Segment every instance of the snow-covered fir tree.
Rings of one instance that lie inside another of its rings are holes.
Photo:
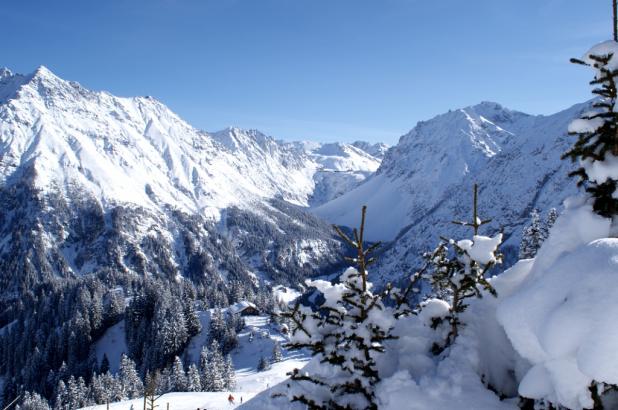
[[[549,237],[549,233],[551,229],[554,225],[559,215],[559,214],[556,208],[551,208],[548,212],[547,219],[546,217],[546,222],[544,225],[544,237],[543,235],[544,240],[548,238]]]
[[[541,216],[537,210],[533,210],[530,215],[530,223],[523,228],[522,235],[519,252],[519,259],[529,259],[535,257],[542,244],[549,236],[550,229],[554,224],[558,217],[558,213],[555,208],[551,208],[548,212],[547,216],[543,222]]]
[[[213,340],[210,345],[207,351],[207,358],[205,368],[202,364],[200,365],[202,374],[202,389],[205,391],[224,391],[226,384],[224,377],[225,373],[225,362],[221,353],[220,348],[216,340]]]
[[[265,356],[260,356],[256,367],[257,371],[262,372],[268,370],[270,367],[270,363],[267,358],[263,357]]]
[[[570,174],[579,178],[578,185],[583,185],[593,201],[593,210],[598,214],[607,218],[612,218],[612,227],[613,235],[618,235],[618,196],[616,192],[618,179],[618,141],[616,137],[618,130],[618,108],[616,104],[618,96],[617,86],[618,74],[618,41],[614,39],[597,45],[588,51],[583,59],[572,59],[572,62],[592,67],[595,73],[594,78],[591,83],[594,87],[592,92],[599,98],[593,103],[594,111],[585,113],[569,125],[569,134],[577,136],[576,144],[563,156],[579,162],[579,168]]]
[[[273,350],[271,359],[273,363],[279,362],[283,359],[282,348],[281,350],[281,345],[277,340],[273,346]]]
[[[478,215],[478,188],[475,183],[473,194],[473,216],[471,222],[455,221],[453,223],[465,226],[471,227],[473,231],[472,239],[455,240],[443,238],[437,248],[426,256],[433,269],[431,273],[431,283],[436,295],[449,303],[449,315],[436,321],[435,326],[439,326],[442,320],[447,320],[450,328],[443,345],[435,345],[433,349],[436,354],[450,346],[457,337],[462,323],[460,316],[466,309],[468,305],[466,300],[473,297],[483,297],[483,290],[492,295],[496,296],[496,292],[486,278],[486,273],[494,266],[502,261],[502,256],[497,250],[502,240],[502,234],[498,233],[493,237],[482,236],[478,234],[479,227],[491,221],[481,219]]]
[[[219,341],[223,340],[227,326],[226,325],[224,316],[222,310],[218,308],[211,311],[208,335],[209,344],[213,341]]]
[[[21,401],[15,408],[15,410],[51,410],[51,408],[46,400],[39,395],[38,393],[34,393],[26,392],[23,397]]]
[[[228,354],[225,359],[224,368],[224,374],[225,390],[233,391],[236,387],[236,378],[234,365],[230,355]]]
[[[123,354],[120,361],[118,373],[118,377],[121,390],[121,397],[130,399],[142,396],[143,392],[143,383],[136,369],[135,362],[125,354]]]
[[[108,370],[106,373],[98,375],[94,375],[91,380],[90,386],[91,396],[96,403],[102,404],[123,399],[122,394],[122,388],[117,378],[112,375]]]
[[[198,369],[199,371],[201,384],[203,391],[207,391],[210,386],[210,382],[207,378],[207,373],[209,370],[209,354],[208,347],[204,345],[201,349],[198,364]]]
[[[193,392],[197,392],[202,391],[201,379],[199,371],[195,364],[191,364],[188,369],[187,376],[187,382],[186,391]]]
[[[384,306],[381,295],[372,293],[372,286],[367,277],[367,267],[375,261],[370,255],[380,243],[365,248],[364,236],[366,209],[364,205],[361,214],[361,224],[359,229],[354,229],[352,240],[340,228],[335,228],[340,237],[355,250],[357,257],[350,259],[356,266],[345,271],[340,278],[340,283],[334,285],[326,280],[306,281],[307,285],[320,291],[326,301],[315,311],[297,302],[294,308],[287,316],[293,323],[292,336],[287,347],[291,349],[308,349],[314,357],[314,361],[320,364],[310,372],[295,369],[290,373],[291,379],[287,392],[289,400],[303,403],[313,409],[377,409],[377,401],[374,388],[380,380],[377,363],[385,349],[384,342],[393,338],[391,332],[395,322],[394,311]]]
[[[533,258],[536,254],[546,236],[546,231],[543,226],[539,212],[535,209],[533,209],[530,215],[530,222],[524,229],[522,233],[522,239],[520,244],[519,255],[519,259],[526,259]]]
[[[217,341],[223,354],[227,354],[238,345],[238,339],[236,331],[240,319],[235,316],[229,316],[227,319],[221,309],[214,309],[211,315],[211,319],[209,327],[208,338],[209,342]]]
[[[159,374],[157,380],[157,391],[159,394],[173,391],[173,386],[171,374],[171,367],[167,367],[162,369]]]
[[[187,376],[185,372],[183,364],[180,358],[176,356],[172,365],[171,372],[171,379],[172,391],[181,392],[186,391],[187,387]]]
[[[54,402],[55,403],[54,408],[56,410],[70,410],[69,406],[69,400],[68,391],[66,385],[63,380],[59,380],[58,385],[56,391]]]
[[[90,404],[88,400],[88,390],[86,386],[85,381],[81,376],[78,378],[76,380],[72,374],[67,383],[67,388],[66,401],[65,405],[69,408],[74,409],[86,406]]]
[[[184,301],[183,305],[184,309],[184,316],[188,333],[191,336],[198,334],[201,330],[201,323],[198,316],[195,305],[196,305],[195,301],[196,297],[195,290],[188,282],[184,282],[183,291],[182,298],[183,296]]]

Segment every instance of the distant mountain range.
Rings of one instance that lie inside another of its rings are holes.
[[[260,277],[295,283],[303,276],[314,274],[339,262],[340,244],[332,238],[331,226],[302,211],[302,207],[327,202],[357,185],[376,170],[385,151],[385,145],[362,143],[348,144],[290,143],[278,141],[259,132],[232,128],[210,134],[192,127],[158,101],[150,97],[120,98],[105,92],[95,92],[58,77],[44,67],[28,75],[13,74],[7,69],[0,70],[0,268],[0,281],[8,290],[23,289],[38,281],[107,270],[189,278],[211,284],[230,279],[251,280]]]
[[[532,116],[488,102],[450,112],[419,123],[393,147],[359,141],[352,144],[278,141],[255,130],[228,129],[212,133],[196,130],[153,97],[119,98],[105,92],[94,92],[39,67],[33,74],[21,75],[0,68],[0,281],[9,289],[18,289],[43,279],[83,274],[103,269],[117,269],[134,273],[215,280],[264,278],[293,284],[305,276],[336,269],[342,246],[333,237],[329,223],[356,227],[362,204],[369,205],[368,238],[387,242],[375,275],[382,280],[392,280],[416,266],[421,252],[436,244],[439,235],[465,235],[449,221],[470,217],[472,184],[480,184],[480,213],[493,219],[487,233],[503,227],[506,237],[505,250],[512,256],[519,242],[521,229],[533,208],[559,207],[565,197],[576,192],[575,184],[566,177],[571,165],[559,158],[573,142],[566,134],[567,123],[589,107],[584,103],[550,116]]]

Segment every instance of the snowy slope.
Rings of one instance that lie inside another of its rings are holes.
[[[103,359],[104,355],[107,356],[109,363],[109,370],[113,373],[117,372],[123,354],[130,354],[126,342],[125,320],[121,320],[121,321],[107,329],[101,338],[94,344],[94,350],[98,365],[100,365]]]
[[[232,392],[168,393],[161,397],[157,403],[164,409],[168,402],[171,410],[192,410],[196,408],[209,409],[235,408],[240,405],[240,397],[246,403],[257,394],[279,383],[287,378],[286,373],[296,368],[303,367],[309,359],[301,353],[288,351],[283,348],[283,360],[277,363],[273,363],[270,369],[259,373],[256,368],[260,356],[270,357],[275,341],[285,343],[284,337],[278,333],[275,326],[269,322],[268,318],[263,316],[246,316],[247,327],[239,334],[239,345],[232,353],[232,358],[236,371],[237,388]],[[127,409],[132,405],[139,409],[143,404],[143,399],[134,399],[110,404],[110,409]],[[201,348],[202,336],[206,335],[207,329],[193,339],[188,349],[188,360],[195,362],[199,357],[199,353],[194,357],[192,346]],[[203,324],[207,325],[208,321],[206,312],[200,312]],[[233,406],[227,401],[230,393],[234,395],[236,401]],[[88,409],[105,409],[106,405],[86,407]],[[249,335],[252,331],[254,335],[253,341],[249,341]]]
[[[545,211],[552,207],[559,207],[563,199],[576,191],[575,184],[566,176],[573,165],[559,158],[573,142],[566,134],[569,121],[585,110],[588,104],[580,104],[551,116],[533,116],[507,109],[497,104],[485,102],[478,105],[453,111],[419,123],[412,131],[401,137],[399,143],[388,151],[376,174],[353,190],[315,210],[316,214],[334,223],[350,226],[358,226],[361,205],[368,204],[368,222],[367,235],[370,240],[396,241],[382,257],[378,272],[401,272],[416,266],[420,253],[437,243],[440,235],[457,236],[463,229],[449,223],[454,219],[471,219],[472,185],[478,182],[480,189],[480,215],[494,220],[485,233],[504,227],[507,248],[519,246],[521,227],[528,221],[530,209],[535,208]]]

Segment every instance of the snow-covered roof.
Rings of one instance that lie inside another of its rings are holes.
[[[256,305],[250,302],[246,301],[241,301],[234,304],[229,307],[229,312],[233,314],[237,314],[249,308],[257,309]]]

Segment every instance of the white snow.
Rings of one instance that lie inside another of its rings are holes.
[[[457,245],[466,252],[471,259],[478,262],[482,265],[486,265],[491,262],[496,263],[495,253],[497,248],[502,241],[502,234],[500,233],[493,237],[489,237],[480,235],[474,235],[472,240],[467,239],[458,241]]]
[[[603,57],[604,56],[612,56],[606,66],[607,70],[614,71],[618,68],[618,43],[612,40],[608,40],[600,43],[592,47],[583,57],[583,61],[593,66],[598,63],[593,59],[589,56]]]
[[[603,161],[595,161],[588,159],[581,161],[581,163],[585,170],[589,178],[589,180],[598,184],[602,184],[609,179],[618,179],[618,158],[610,153],[606,153]]]
[[[128,354],[128,349],[126,344],[125,331],[125,321],[123,320],[118,323],[110,327],[96,343],[94,346],[97,362],[100,365],[104,355],[106,355],[109,361],[110,366],[110,370],[113,374],[117,372],[122,354]]]
[[[295,300],[301,295],[300,292],[292,288],[287,287],[280,285],[276,285],[273,289],[274,296],[276,301],[281,301],[287,304]]]
[[[569,125],[568,130],[569,133],[593,133],[604,124],[604,119],[596,117],[598,118],[581,118],[573,120]]]
[[[618,342],[618,332],[614,325],[618,319],[618,306],[615,302],[615,296],[618,291],[618,239],[608,238],[609,221],[592,213],[591,208],[583,199],[574,198],[567,201],[566,212],[559,217],[549,237],[525,273],[520,285],[509,295],[502,295],[497,311],[497,317],[513,346],[526,363],[519,385],[519,393],[527,397],[547,399],[572,409],[580,409],[593,405],[588,388],[592,382],[618,383],[618,368],[615,362],[615,347]],[[514,268],[502,274],[507,278]]]

